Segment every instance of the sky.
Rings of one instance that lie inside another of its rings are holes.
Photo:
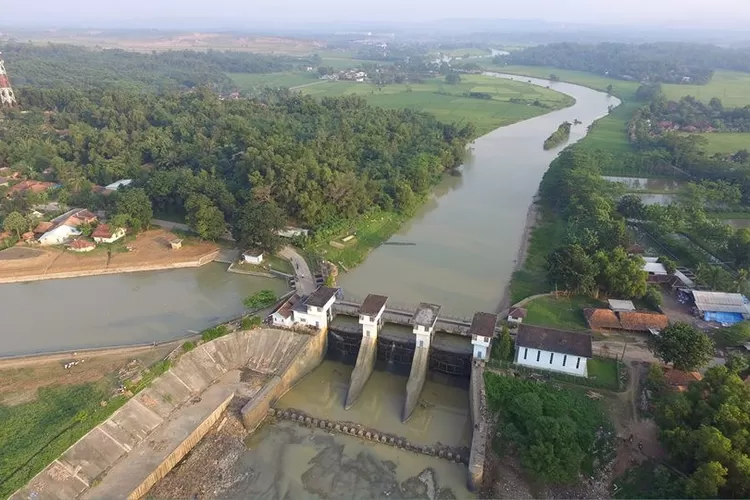
[[[412,22],[442,19],[530,19],[550,21],[617,24],[640,23],[682,23],[694,25],[736,23],[750,22],[750,0],[629,0],[625,2],[597,0],[524,0],[520,1],[474,0],[381,0],[362,1],[342,0],[133,0],[25,0],[21,2],[1,1],[7,4],[0,20],[0,25],[11,26],[16,23],[53,25],[94,25],[98,23],[153,21],[172,18],[224,20],[236,23],[241,21],[256,24],[268,21],[282,25],[288,22],[298,22],[389,21]]]

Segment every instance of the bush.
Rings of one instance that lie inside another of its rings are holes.
[[[260,317],[256,316],[251,316],[247,317],[244,317],[241,322],[241,330],[249,330],[260,326],[262,322]]]
[[[548,385],[531,380],[485,373],[487,399],[490,409],[500,415],[499,431],[503,441],[509,441],[517,446],[523,467],[540,481],[559,483],[571,483],[577,481],[582,472],[594,474],[595,462],[600,467],[614,458],[614,434],[612,426],[599,402],[587,398],[583,392],[567,389],[558,390]]]
[[[661,291],[658,286],[650,285],[647,289],[643,299],[648,306],[649,307],[654,310],[659,311],[662,303],[663,299]]]
[[[196,346],[197,345],[193,342],[191,341],[187,341],[182,344],[182,350],[185,352],[189,352],[193,350]]]
[[[276,302],[277,298],[273,291],[265,289],[258,292],[245,298],[243,301],[244,306],[249,309],[260,309],[269,307]]]
[[[224,325],[220,325],[215,327],[204,330],[201,334],[201,337],[204,342],[207,342],[223,336],[227,334],[229,329]]]

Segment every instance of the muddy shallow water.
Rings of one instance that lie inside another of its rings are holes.
[[[278,499],[321,498],[337,499],[468,498],[473,497],[466,488],[467,466],[452,463],[435,457],[427,457],[347,436],[333,435],[323,430],[304,428],[288,422],[280,422],[272,425],[265,425],[246,440],[247,450],[240,455],[235,465],[236,471],[244,471],[244,476],[220,496],[224,498],[253,498],[274,500]]]

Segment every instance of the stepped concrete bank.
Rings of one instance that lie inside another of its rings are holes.
[[[244,422],[252,429],[265,417],[271,404],[296,382],[321,362],[326,346],[326,333],[309,334],[273,329],[262,329],[233,333],[202,345],[183,355],[173,367],[130,400],[107,420],[88,433],[10,498],[16,499],[125,498],[140,498],[194,447],[217,420],[235,396],[250,400],[242,410]]]
[[[366,383],[372,374],[377,356],[377,339],[372,337],[363,337],[358,353],[355,367],[351,375],[350,383],[345,404],[345,409],[350,409],[354,404],[361,393]]]

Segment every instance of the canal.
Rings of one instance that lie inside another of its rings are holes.
[[[0,356],[20,355],[59,351],[165,341],[182,337],[238,316],[243,312],[242,298],[263,289],[270,289],[280,294],[288,288],[283,280],[228,273],[226,264],[212,263],[199,268],[134,273],[0,285],[0,299],[3,335],[0,345]]]
[[[392,241],[411,242],[413,246],[383,245],[372,252],[365,262],[350,272],[339,276],[339,281],[347,292],[363,297],[371,292],[386,295],[399,302],[414,304],[424,301],[441,304],[445,314],[469,317],[476,311],[495,311],[501,301],[515,267],[526,224],[527,212],[545,171],[563,146],[546,152],[542,147],[543,142],[564,121],[581,120],[581,124],[572,126],[569,144],[584,138],[589,124],[608,113],[608,107],[619,105],[619,100],[602,92],[571,84],[510,75],[492,74],[499,77],[532,82],[571,95],[577,102],[571,107],[497,129],[475,141],[464,165],[461,177],[447,176],[420,211],[392,237]]]

